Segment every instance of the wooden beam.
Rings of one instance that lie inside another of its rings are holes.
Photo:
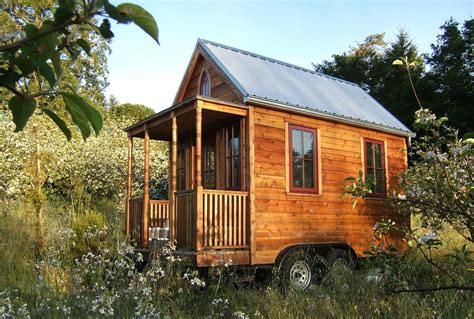
[[[126,230],[126,235],[128,239],[130,235],[130,204],[132,188],[132,177],[133,145],[133,137],[128,137],[128,163],[127,184],[127,192],[126,213],[126,226],[125,224]]]
[[[256,261],[256,238],[255,234],[256,228],[255,217],[256,213],[255,208],[255,170],[254,166],[255,162],[254,132],[254,123],[255,119],[254,114],[254,106],[249,106],[248,126],[249,152],[249,197],[249,217],[250,225],[249,229],[250,235],[250,263],[255,265]]]
[[[203,109],[211,110],[225,113],[237,115],[245,117],[248,115],[248,110],[245,108],[234,107],[226,105],[198,100],[200,104]]]
[[[198,106],[196,109],[196,149],[195,153],[196,169],[196,186],[202,186],[201,162],[202,140],[202,109],[200,106],[201,102],[199,100],[198,102]]]
[[[196,110],[196,131],[195,164],[195,169],[196,175],[195,179],[196,191],[196,244],[196,251],[198,252],[202,250],[203,244],[203,194],[201,166],[202,164],[201,158],[202,146],[202,110],[201,106],[203,102],[201,101],[197,101]]]
[[[144,182],[143,205],[143,244],[142,242],[143,247],[148,247],[148,236],[149,214],[149,172],[150,150],[150,146],[149,129],[145,129],[145,143],[144,147],[145,151],[144,168]]]
[[[145,131],[146,129],[145,125],[144,125],[137,127],[132,130],[128,131],[127,135],[130,137],[134,137]]]
[[[175,199],[174,194],[176,190],[177,161],[178,145],[178,135],[177,118],[175,112],[172,112],[171,117],[172,115],[172,131],[171,154],[171,177],[170,192],[171,216],[172,214],[171,223],[171,239],[175,239],[174,238],[176,231],[176,227],[175,222],[176,218]]]

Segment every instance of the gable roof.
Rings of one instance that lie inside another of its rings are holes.
[[[199,38],[197,46],[202,48],[244,97],[244,103],[251,102],[298,111],[338,121],[377,129],[407,136],[415,136],[408,128],[359,86],[353,83],[277,60]]]

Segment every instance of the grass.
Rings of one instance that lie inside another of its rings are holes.
[[[75,264],[71,260],[69,247],[74,238],[65,236],[59,229],[70,227],[75,215],[64,202],[50,201],[45,210],[45,225],[48,247],[48,261],[38,266],[35,260],[32,215],[27,204],[16,202],[5,203],[0,210],[0,293],[0,318],[8,313],[16,317],[28,314],[32,317],[120,317],[165,316],[180,318],[224,317],[229,318],[323,318],[334,317],[355,318],[364,317],[470,318],[474,316],[474,293],[466,291],[452,290],[424,293],[403,293],[390,295],[386,292],[393,287],[393,278],[399,286],[404,284],[430,286],[449,282],[444,274],[426,262],[419,252],[413,251],[402,260],[388,267],[373,260],[363,262],[361,269],[352,272],[344,269],[333,270],[320,282],[304,292],[292,290],[282,293],[276,281],[264,286],[242,280],[243,276],[236,276],[232,269],[220,269],[231,273],[224,282],[209,281],[206,288],[200,288],[189,279],[182,278],[186,271],[192,279],[195,275],[186,262],[172,262],[164,256],[160,262],[141,273],[133,270],[131,276],[129,270],[131,254],[120,251],[118,243],[122,241],[122,212],[111,202],[103,201],[96,204],[94,209],[103,212],[109,222],[108,240],[102,244],[104,249],[87,259]],[[448,262],[443,256],[454,248],[459,248],[465,241],[454,232],[446,230],[439,236],[446,245],[434,251],[435,260],[458,278],[472,285],[474,281],[472,272]],[[387,273],[378,281],[369,281],[368,277],[376,269]],[[107,269],[112,269],[113,279],[108,278]]]

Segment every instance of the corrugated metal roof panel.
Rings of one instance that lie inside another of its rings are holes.
[[[244,97],[255,97],[270,101],[318,111],[368,123],[374,123],[381,126],[395,129],[411,134],[409,129],[358,85],[339,79],[286,63],[252,53],[205,40],[198,40],[207,53],[212,57],[241,92]]]

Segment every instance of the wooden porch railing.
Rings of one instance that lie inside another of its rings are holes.
[[[208,190],[203,190],[203,245],[203,249],[228,248],[242,248],[247,247],[248,243],[247,236],[248,232],[247,227],[248,218],[247,201],[248,193],[240,191]]]
[[[143,235],[144,237],[143,228],[143,198],[136,198],[134,199],[130,199],[129,203],[130,225],[129,223],[130,230],[129,228],[130,239],[139,245],[143,242]]]
[[[167,200],[150,200],[150,221],[149,234],[148,238],[151,239],[165,240],[169,239],[170,235],[170,202]]]
[[[174,210],[175,218],[175,222],[173,226],[174,232],[174,237],[176,240],[178,247],[195,247],[196,243],[196,224],[197,220],[196,211],[196,192],[193,188],[193,190],[180,191],[175,193]]]
[[[170,204],[168,200],[150,200],[149,213],[150,211],[149,221],[148,236],[149,240],[155,239],[164,240],[169,238],[170,234],[169,230],[170,224]],[[144,204],[143,198],[130,199],[129,206],[130,204],[130,222],[129,229],[130,239],[137,243],[139,247],[143,246],[144,231],[143,226],[143,202]]]
[[[248,208],[247,203],[248,193],[241,191],[209,190],[203,190],[202,211],[202,249],[248,248]],[[175,193],[173,226],[170,221],[171,213],[169,200],[150,200],[148,230],[148,239],[165,240],[171,238],[170,227],[173,227],[174,238],[179,248],[197,248],[197,223],[198,219],[197,212],[196,190],[192,189]],[[129,232],[132,240],[142,246],[144,236],[143,221],[143,198],[130,199],[130,227]]]

